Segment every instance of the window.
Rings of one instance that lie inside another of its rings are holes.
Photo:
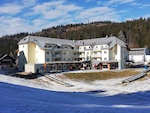
[[[104,58],[104,60],[107,60],[107,58]]]
[[[59,52],[55,52],[55,54],[62,54]]]
[[[75,46],[76,49],[79,49],[79,46]]]
[[[61,46],[57,46],[58,50],[60,47]]]
[[[90,46],[89,49],[91,48]]]
[[[89,54],[89,52],[86,53]]]
[[[83,48],[86,49],[86,47]]]
[[[47,58],[47,62],[49,62],[49,58]]]
[[[105,55],[107,52],[108,51],[104,51]]]
[[[49,52],[46,52],[46,54],[49,54]]]
[[[94,58],[94,60],[97,60],[97,58]]]

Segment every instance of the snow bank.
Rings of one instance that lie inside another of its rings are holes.
[[[137,81],[127,84],[121,84],[122,79],[115,79],[95,81],[90,83],[86,83],[81,81],[74,81],[66,79],[62,75],[58,74],[59,75],[53,75],[58,78],[74,85],[74,87],[66,87],[62,85],[50,80],[43,76],[33,80],[27,80],[20,78],[13,77],[2,75],[0,75],[0,113],[57,113],[78,113],[76,112],[85,113],[141,113],[149,113],[150,107],[150,79],[148,78],[142,81]]]

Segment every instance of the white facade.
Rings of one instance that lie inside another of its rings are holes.
[[[138,62],[150,62],[150,50],[147,48],[131,48],[129,52],[129,60],[130,60],[137,63]]]
[[[125,63],[128,58],[128,51],[126,46],[124,42],[123,42],[117,38],[116,37],[91,39],[74,41],[70,40],[56,39],[52,38],[40,37],[31,36],[27,36],[18,43],[19,47],[18,60],[19,58],[19,70],[24,70],[24,65],[30,63],[34,64],[50,62],[61,61],[80,61],[78,60],[85,61],[96,61],[98,65],[98,63],[109,63],[107,64],[114,63],[112,62],[118,63],[118,68],[121,69],[125,68]]]
[[[89,46],[81,46],[79,50],[79,58],[84,61],[85,60],[89,60],[102,62],[109,61],[107,62],[111,61],[115,61],[118,62],[119,68],[119,69],[123,69],[127,66],[125,66],[126,61],[128,58],[128,52],[127,48],[123,47],[119,46],[121,45],[116,44],[114,47],[110,48],[109,49],[107,45],[96,45],[92,48],[89,48]]]
[[[48,55],[46,54],[48,50],[44,50],[40,48],[36,45],[35,54],[35,63],[41,63],[45,62],[45,59],[47,59]]]

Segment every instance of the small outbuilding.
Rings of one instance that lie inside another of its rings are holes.
[[[3,55],[1,55],[0,58],[0,66],[1,68],[6,67],[12,67],[13,65],[14,63],[15,65],[15,59],[11,57],[7,54]]]

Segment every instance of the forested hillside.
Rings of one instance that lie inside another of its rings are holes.
[[[111,36],[116,36],[127,43],[129,46],[130,47],[146,47],[144,46],[150,47],[150,18],[146,19],[139,18],[141,19],[130,21],[128,21],[120,23],[115,23],[107,21],[105,22],[94,22],[87,24],[79,23],[81,24],[69,24],[64,26],[64,25],[59,26],[46,29],[43,29],[42,31],[30,34],[31,35],[42,36],[47,37],[58,38],[75,40],[84,39],[94,38],[105,37],[106,35]],[[15,52],[17,48],[17,44],[19,40],[28,35],[30,35],[27,33],[19,33],[17,34],[4,36],[0,38],[0,54],[10,53],[11,52],[15,54]]]

